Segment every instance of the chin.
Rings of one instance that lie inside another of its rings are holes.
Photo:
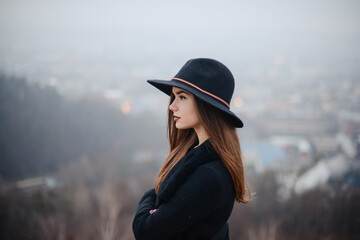
[[[191,128],[180,124],[175,124],[175,127],[180,130],[188,129]]]

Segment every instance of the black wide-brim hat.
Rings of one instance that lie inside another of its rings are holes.
[[[225,65],[216,60],[207,58],[190,59],[171,80],[148,80],[148,82],[163,92],[170,96],[172,92],[172,87],[177,87],[185,90],[191,93],[195,96],[225,113],[225,116],[229,118],[234,127],[241,128],[243,127],[243,123],[240,118],[235,115],[230,109],[230,103],[233,93],[235,84],[233,75]]]

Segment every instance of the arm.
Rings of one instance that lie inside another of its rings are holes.
[[[136,215],[141,214],[148,212],[153,209],[155,208],[155,204],[156,196],[155,189],[151,189],[144,193],[144,194],[139,203],[139,205],[137,210]]]
[[[140,240],[143,239],[170,239],[185,230],[213,212],[216,209],[218,201],[219,184],[217,180],[216,172],[212,169],[200,167],[181,185],[173,196],[169,201],[165,202],[152,214],[148,212],[154,208],[154,204],[156,196],[155,193],[151,194],[145,194],[140,203],[133,224],[133,229],[136,239]]]

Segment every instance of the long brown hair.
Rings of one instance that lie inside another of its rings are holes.
[[[204,127],[208,135],[209,141],[214,148],[216,152],[220,157],[231,176],[235,187],[236,195],[236,201],[246,203],[251,200],[251,196],[245,176],[239,139],[235,128],[224,115],[224,113],[193,95],[195,99],[200,122]],[[173,112],[168,109],[168,136],[170,147],[170,152],[160,170],[155,181],[155,189],[157,194],[161,184],[169,172],[186,153],[189,148],[197,141],[197,136],[194,129],[177,129],[173,120]],[[174,95],[171,94],[169,106],[174,99]]]

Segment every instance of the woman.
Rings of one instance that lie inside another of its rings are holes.
[[[227,221],[233,208],[234,200],[245,203],[251,200],[246,184],[239,141],[235,127],[243,128],[243,123],[235,114],[230,111],[230,103],[234,88],[234,79],[229,69],[221,63],[213,59],[199,58],[188,61],[171,81],[157,80],[148,80],[149,83],[170,96],[170,103],[168,113],[168,134],[170,145],[170,153],[161,168],[155,182],[155,188],[146,192],[140,201],[133,223],[133,229],[136,239],[229,239],[228,226]]]

